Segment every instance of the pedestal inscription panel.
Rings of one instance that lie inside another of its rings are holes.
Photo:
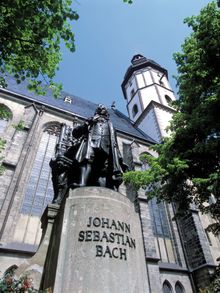
[[[141,227],[138,213],[135,212],[133,204],[125,197],[119,193],[106,188],[92,187],[86,187],[70,191],[70,195],[66,202],[59,252],[57,269],[54,288],[54,293],[66,292],[83,293],[136,293],[149,292],[148,287],[145,259]]]

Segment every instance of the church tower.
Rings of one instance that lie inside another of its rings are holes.
[[[150,59],[148,59],[140,54],[136,54],[131,60],[131,64],[126,73],[122,85],[122,90],[127,103],[127,108],[129,117],[134,123],[138,127],[155,140],[155,141],[160,142],[163,136],[167,136],[166,128],[168,125],[174,111],[170,105],[170,103],[176,99],[169,83],[167,70],[162,67],[157,63]]]

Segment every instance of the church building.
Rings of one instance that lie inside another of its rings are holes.
[[[18,266],[36,252],[42,236],[41,223],[41,217],[48,204],[52,202],[54,196],[49,163],[55,152],[55,148],[63,122],[72,128],[84,122],[87,118],[92,117],[98,105],[89,101],[63,91],[60,99],[55,99],[49,91],[46,96],[38,96],[28,90],[26,82],[18,84],[11,78],[7,78],[7,88],[0,88],[0,137],[6,141],[1,155],[2,167],[0,182],[0,278],[9,267]],[[133,203],[139,215],[140,219],[145,256],[148,287],[147,293],[193,293],[206,286],[217,263],[216,259],[220,250],[220,240],[207,231],[207,226],[213,221],[209,215],[201,215],[196,206],[192,206],[188,214],[174,221],[175,205],[164,202],[157,203],[156,199],[147,200],[147,193],[144,187],[137,192],[130,186],[121,184],[119,191]],[[126,72],[121,85],[128,113],[128,117],[116,109],[114,105],[108,110],[111,120],[116,131],[118,145],[125,162],[131,170],[144,170],[149,167],[140,160],[140,155],[146,153],[154,156],[158,155],[149,148],[156,143],[160,143],[163,137],[170,134],[165,131],[175,111],[169,103],[176,99],[169,83],[167,70],[154,61],[138,54],[132,58],[131,63]]]

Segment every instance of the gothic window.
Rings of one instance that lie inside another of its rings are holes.
[[[166,280],[163,284],[163,293],[172,293],[173,291],[171,286],[169,282],[167,281]]]
[[[135,94],[135,90],[133,88],[130,93],[130,98],[134,98],[133,97]]]
[[[134,104],[132,109],[132,113],[133,119],[135,117],[138,112],[138,108],[137,104]]]
[[[0,104],[0,134],[3,134],[4,131],[8,123],[8,122],[12,117],[12,113],[10,109],[4,105],[2,104]]]
[[[156,198],[154,198],[149,201],[149,208],[152,221],[152,226],[154,235],[156,239],[157,249],[158,253],[160,257],[161,261],[171,263],[177,263],[181,265],[181,262],[179,258],[177,260],[178,253],[175,247],[174,248],[174,243],[175,239],[173,230],[172,229],[172,223],[169,214],[168,204],[164,202],[160,202],[158,203]]]
[[[132,151],[132,147],[131,144],[128,144],[123,142],[123,157],[124,161],[127,165],[129,169],[130,170],[134,170],[134,163]]]
[[[175,293],[185,293],[185,291],[181,283],[178,281],[175,286]]]
[[[51,178],[51,174],[49,164],[51,157],[53,156],[56,143],[60,128],[58,124],[54,124],[46,128],[42,135],[37,152],[33,165],[27,186],[21,211],[22,214],[27,214],[37,216],[41,216],[47,204],[51,202],[53,198],[53,190]]]

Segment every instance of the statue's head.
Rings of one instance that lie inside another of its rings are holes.
[[[106,118],[109,118],[109,114],[107,109],[103,104],[99,104],[95,112],[95,115],[97,115],[97,114],[102,116]]]

